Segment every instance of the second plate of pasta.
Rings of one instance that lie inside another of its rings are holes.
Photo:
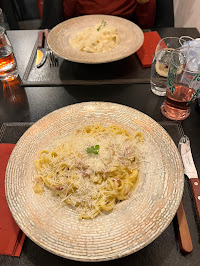
[[[48,37],[48,44],[53,52],[62,58],[75,62],[93,64],[104,63],[116,61],[124,58],[136,52],[142,45],[144,40],[144,36],[142,30],[137,25],[130,21],[119,17],[107,15],[87,15],[70,19],[59,24],[52,29]]]

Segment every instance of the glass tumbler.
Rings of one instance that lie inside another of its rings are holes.
[[[156,48],[151,68],[151,78],[150,76],[151,89],[153,93],[159,96],[165,96],[166,92],[167,77],[168,75],[169,64],[171,56],[171,52],[175,49],[179,48],[185,41],[183,39],[175,37],[167,37],[160,40]]]
[[[190,113],[192,104],[197,97],[200,91],[200,48],[190,47],[183,47],[173,51],[171,55],[171,60],[169,65],[169,69],[167,81],[166,95],[165,96],[164,102],[161,106],[161,111],[164,116],[172,120],[182,120],[188,117]]]
[[[14,79],[18,76],[18,72],[16,60],[14,56],[13,49],[9,42],[7,37],[5,33],[1,33],[0,36],[0,80],[5,81],[13,80]]]
[[[5,32],[5,28],[4,17],[2,9],[0,7],[0,34],[3,34]]]

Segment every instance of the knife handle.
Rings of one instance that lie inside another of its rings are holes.
[[[179,230],[178,236],[179,238],[179,242],[181,251],[185,253],[189,253],[192,252],[193,248],[193,246],[192,242],[188,225],[187,220],[184,209],[182,201],[181,201],[180,205],[177,211],[177,218]]]
[[[38,34],[38,48],[43,48],[44,32],[43,31],[39,31]]]
[[[44,32],[46,40],[47,40],[49,32],[49,30],[47,29],[45,29]]]
[[[189,181],[190,181],[190,185],[192,189],[193,194],[196,207],[197,216],[200,223],[200,183],[198,178],[190,178]]]

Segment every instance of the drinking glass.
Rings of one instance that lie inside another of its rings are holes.
[[[169,65],[169,69],[167,81],[166,95],[165,96],[164,102],[161,106],[161,111],[163,115],[172,120],[182,120],[188,117],[190,113],[192,104],[195,100],[200,90],[200,48],[192,47],[183,47],[173,51],[171,55],[171,60]]]
[[[9,42],[7,37],[5,33],[1,33],[0,36],[0,80],[4,81],[4,80],[6,81],[14,79],[18,76],[18,73],[16,60],[14,56],[13,49]]]
[[[3,34],[5,32],[5,28],[4,17],[2,9],[0,7],[0,34]]]
[[[179,48],[185,41],[183,39],[175,37],[167,37],[160,40],[156,48],[151,68],[151,78],[150,76],[151,89],[153,93],[159,96],[165,96],[166,92],[166,88],[168,72],[168,68],[171,56],[171,52],[175,49]]]

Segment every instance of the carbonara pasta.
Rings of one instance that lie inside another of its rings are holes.
[[[115,48],[119,45],[120,41],[119,33],[118,32],[116,28],[111,25],[107,25],[106,21],[102,21],[101,25],[97,25],[94,27],[87,27],[81,31],[76,33],[76,34],[69,39],[69,42],[72,47],[80,51],[90,53],[101,53],[109,51]]]
[[[136,184],[138,179],[138,174],[137,159],[135,155],[135,148],[143,139],[142,133],[138,132],[131,136],[125,129],[115,125],[107,127],[98,124],[85,126],[85,127],[70,134],[55,147],[50,150],[44,150],[39,153],[39,158],[35,163],[38,175],[34,178],[34,188],[35,193],[43,193],[46,188],[51,190],[53,194],[60,197],[62,201],[74,207],[77,211],[80,219],[88,219],[93,218],[98,215],[101,211],[111,211],[117,203],[128,198]]]

